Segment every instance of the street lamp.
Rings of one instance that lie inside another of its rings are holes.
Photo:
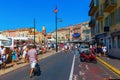
[[[35,46],[35,17],[34,19],[34,48]]]
[[[57,14],[58,10],[56,5],[56,8],[54,10],[55,15],[55,19],[56,31],[56,53],[58,51],[57,38],[57,22],[59,18],[59,22],[62,22],[62,19],[57,17]]]
[[[56,53],[58,51],[57,42],[57,14],[58,10],[57,9],[57,5],[56,8],[54,10],[55,15],[55,19],[56,31]]]
[[[56,53],[58,50],[57,39],[57,11],[56,13],[56,17],[55,15],[56,21]]]

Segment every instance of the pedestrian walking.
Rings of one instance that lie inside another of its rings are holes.
[[[26,60],[27,48],[26,43],[23,44],[22,53],[23,51],[22,58],[22,62],[26,62]]]
[[[14,46],[14,49],[12,53],[12,64],[13,66],[17,65],[17,48],[18,47]]]
[[[102,47],[103,51],[103,56],[106,56],[107,48],[104,44]]]
[[[28,54],[30,65],[30,78],[31,78],[35,68],[35,66],[38,60],[37,56],[37,52],[33,45],[32,45],[28,46],[29,51],[28,49]]]
[[[1,50],[0,51],[2,62],[2,68],[5,69],[6,67],[6,54],[4,45],[1,45]]]

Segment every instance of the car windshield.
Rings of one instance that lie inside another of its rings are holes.
[[[82,46],[80,47],[82,48],[89,48],[89,46],[84,46],[86,45]]]

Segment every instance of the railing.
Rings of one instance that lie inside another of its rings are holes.
[[[91,5],[90,3],[90,7],[89,14],[90,14],[93,8],[99,5],[98,0],[92,0]],[[94,1],[94,2],[93,3],[93,1]]]
[[[89,23],[90,28],[93,24],[94,26],[96,22],[95,23],[95,19],[91,19],[91,20]]]
[[[104,7],[105,8],[106,8],[110,5],[112,5],[116,4],[116,0],[105,0]]]
[[[96,19],[99,17],[103,16],[103,12],[99,12],[99,10],[96,14]]]

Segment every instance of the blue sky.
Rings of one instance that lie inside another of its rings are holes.
[[[58,8],[58,18],[62,18],[62,22],[58,22],[58,28],[65,27],[71,25],[77,24],[82,22],[90,20],[89,19],[88,13],[89,9],[89,6],[90,0],[0,0],[0,31],[7,30],[12,30],[22,28],[29,28],[34,26],[33,21],[34,17],[36,20],[36,29],[37,27],[38,31],[41,31],[43,24],[46,28],[47,33],[55,30],[55,16],[54,12],[53,12],[57,4]]]

